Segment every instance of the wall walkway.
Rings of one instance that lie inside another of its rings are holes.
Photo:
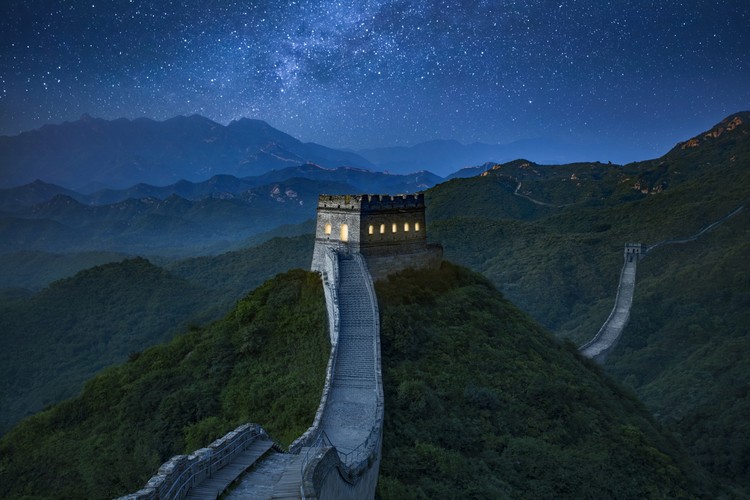
[[[165,463],[143,490],[121,498],[129,500],[200,498],[215,498],[246,469],[250,468],[225,495],[227,499],[315,498],[338,499],[356,499],[373,498],[378,477],[383,425],[383,393],[381,371],[379,313],[372,279],[363,256],[329,249],[326,253],[322,274],[327,307],[332,348],[322,398],[312,426],[290,446],[288,454],[276,446],[272,448],[266,432],[255,424],[246,424],[214,443],[207,449],[199,450],[189,457],[178,456]],[[215,459],[224,448],[231,449],[231,456],[223,452],[221,463]],[[230,479],[217,480],[222,475]]]
[[[614,307],[609,316],[594,338],[579,348],[582,355],[601,363],[605,361],[608,354],[615,346],[629,319],[635,289],[636,271],[638,258],[632,255],[625,254],[625,262],[622,268]]]
[[[579,351],[583,356],[604,364],[608,355],[615,347],[629,319],[635,288],[636,269],[639,258],[626,252],[624,264],[621,273],[614,307],[606,321],[592,340],[579,347]],[[641,259],[659,247],[671,244],[678,244],[692,242],[714,229],[729,219],[742,212],[746,205],[742,204],[726,215],[690,236],[682,238],[663,240],[647,247],[646,251],[642,254]]]

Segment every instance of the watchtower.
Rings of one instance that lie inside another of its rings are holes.
[[[426,236],[424,195],[420,193],[405,195],[319,195],[317,211],[316,238],[312,266],[312,270],[323,270],[323,258],[326,248],[332,248],[343,253],[362,253],[375,280],[380,279],[391,273],[410,267],[421,267],[439,265],[443,249],[437,245],[428,245]]]
[[[639,243],[626,243],[624,251],[624,255],[628,262],[638,261],[645,256],[646,252],[646,245]]]

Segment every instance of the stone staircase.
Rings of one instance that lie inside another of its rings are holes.
[[[339,285],[338,289],[340,320],[340,333],[337,356],[334,371],[334,386],[370,388],[375,386],[375,339],[374,332],[376,324],[364,273],[359,262],[351,257],[342,257],[339,261]]]

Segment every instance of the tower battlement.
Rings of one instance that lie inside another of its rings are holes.
[[[364,256],[372,275],[377,279],[407,267],[424,267],[429,260],[439,262],[443,250],[435,246],[428,246],[426,240],[425,210],[424,193],[396,195],[364,194],[340,195],[320,195],[317,208],[316,238],[312,270],[322,270],[323,257],[326,247],[349,253],[360,253]]]
[[[356,210],[363,211],[397,210],[400,209],[424,209],[424,193],[416,194],[383,195],[375,194],[339,195],[320,195],[318,202],[318,209]]]

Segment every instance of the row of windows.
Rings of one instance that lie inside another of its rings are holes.
[[[409,232],[411,227],[409,222],[405,222],[403,225],[403,232]],[[380,224],[379,229],[379,234],[385,234],[386,230],[386,224]],[[392,223],[391,228],[391,232],[394,233],[398,232],[398,223]],[[375,225],[369,225],[368,230],[369,235],[375,234]],[[420,226],[419,222],[415,222],[413,227],[415,232],[417,232],[420,230]]]
[[[343,223],[340,227],[340,241],[348,241],[348,225]],[[325,235],[331,235],[332,227],[330,223],[327,223],[324,229]],[[409,232],[412,226],[406,221],[403,225],[403,232]],[[380,224],[379,229],[379,234],[386,234],[386,224]],[[391,233],[395,233],[398,232],[398,223],[392,223],[391,228]],[[372,235],[375,234],[375,225],[369,225],[368,230],[368,234]],[[413,226],[414,231],[416,232],[420,231],[420,225],[417,221]]]

